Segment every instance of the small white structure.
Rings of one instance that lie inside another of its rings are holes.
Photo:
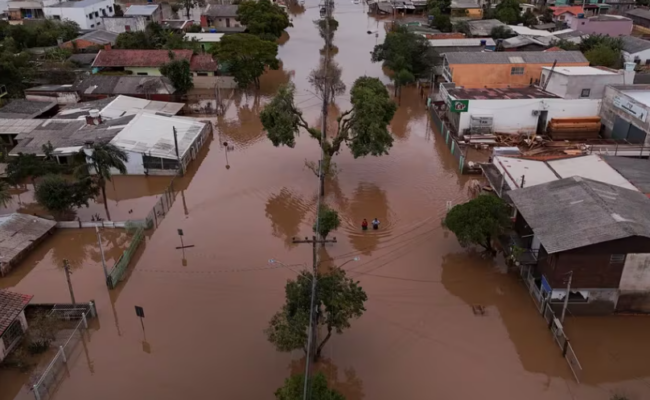
[[[28,327],[27,321],[25,315],[24,310],[31,300],[33,296],[16,293],[1,289],[0,292],[0,362],[17,346]]]
[[[602,99],[607,85],[620,85],[633,81],[634,71],[629,72],[624,70],[619,71],[603,68],[598,68],[586,66],[579,66],[573,67],[561,66],[556,68],[548,67],[542,67],[542,72],[540,80],[540,87],[543,87],[547,91],[565,99],[580,99],[584,98],[595,99]]]
[[[623,46],[622,54],[626,62],[632,62],[641,65],[650,65],[650,41],[636,37],[630,36],[622,36]]]
[[[185,103],[180,103],[156,101],[120,95],[99,111],[102,120],[110,120],[140,113],[163,114],[169,116],[176,115],[183,107]],[[82,113],[87,114],[97,106],[91,102],[86,103],[81,103],[78,107],[74,106],[68,107],[58,113],[57,118],[70,118],[70,115],[74,115]]]
[[[155,22],[159,23],[162,22],[163,16],[162,9],[159,5],[155,4],[151,4],[147,5],[130,5],[124,13],[124,17],[145,17],[147,22]]]
[[[115,13],[115,9],[114,0],[82,0],[78,1],[69,1],[47,5],[43,9],[44,15],[48,18],[59,20],[69,20],[77,23],[81,29],[100,29],[102,25],[101,21],[103,17],[112,17]]]
[[[143,16],[119,17],[112,16],[114,17],[105,17],[101,19],[102,25],[99,27],[109,32],[120,33],[129,32],[144,31],[148,22],[147,17]]]

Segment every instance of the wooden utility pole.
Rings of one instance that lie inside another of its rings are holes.
[[[74,306],[76,306],[76,303],[73,289],[70,277],[71,274],[70,269],[69,263],[67,259],[63,259],[63,266],[65,273],[68,286],[71,298],[72,304]]]
[[[569,299],[572,280],[573,271],[569,272],[569,276],[567,284],[567,290],[566,295],[565,297],[562,311],[560,321],[563,325],[565,317],[565,316],[568,305],[568,301]]]
[[[179,150],[177,136],[177,131],[175,127],[173,127],[174,142],[175,146],[175,151],[177,159],[178,165],[178,169],[180,173],[180,177],[184,175],[184,169],[182,161],[179,154]]]

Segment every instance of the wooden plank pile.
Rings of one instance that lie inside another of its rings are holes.
[[[600,117],[583,117],[581,118],[552,118],[547,128],[548,135],[554,140],[579,140],[598,139],[601,127]]]

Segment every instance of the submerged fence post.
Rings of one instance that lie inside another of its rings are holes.
[[[86,316],[86,312],[82,313],[82,318],[84,326],[87,330],[88,327],[88,324]]]
[[[59,353],[60,353],[62,358],[65,364],[66,363],[67,365],[67,359],[65,353],[65,352],[62,345],[60,345],[59,348]]]
[[[564,336],[564,343],[562,351],[562,356],[565,357],[568,349],[569,340],[568,339],[564,333],[563,331],[562,333],[563,338]]]

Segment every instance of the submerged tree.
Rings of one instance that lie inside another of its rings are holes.
[[[245,88],[254,83],[258,89],[260,84],[259,79],[264,72],[268,68],[275,70],[279,69],[280,64],[277,58],[278,47],[276,43],[260,39],[259,37],[251,34],[236,34],[224,36],[214,49],[214,54],[221,64],[225,65],[233,76],[239,87]]]
[[[316,69],[312,70],[308,78],[309,83],[314,87],[316,91],[321,97],[325,96],[326,90],[327,89],[328,98],[327,103],[333,103],[336,96],[345,93],[346,87],[342,80],[342,71],[338,63],[330,59],[322,58],[319,67]]]
[[[314,400],[345,400],[345,397],[339,392],[334,389],[329,388],[326,376],[323,372],[318,372],[311,377],[310,392],[311,394],[310,398]],[[300,374],[298,375],[294,375],[286,379],[283,386],[277,389],[275,393],[276,400],[303,400],[304,374]]]
[[[340,334],[346,329],[350,327],[350,321],[355,318],[359,318],[365,311],[364,303],[367,299],[367,295],[358,283],[347,277],[344,270],[335,267],[329,273],[317,275],[318,289],[314,303],[317,311],[314,316],[317,326],[323,327],[327,330],[327,334],[317,346],[313,356],[315,362],[319,359],[323,348],[330,338],[333,332]],[[285,303],[280,311],[273,316],[265,333],[268,339],[279,351],[288,352],[299,349],[307,352],[309,321],[311,305],[312,273],[304,271],[294,280],[289,280],[285,287]]]
[[[288,15],[281,7],[269,0],[245,0],[240,3],[237,11],[238,19],[241,24],[245,26],[248,33],[258,36],[264,40],[274,41],[280,37],[285,29],[291,25]]]
[[[317,217],[317,221],[313,227],[314,232],[318,234],[322,239],[326,239],[330,232],[337,229],[340,225],[340,220],[338,212],[332,209],[326,205],[322,205],[318,213]]]
[[[88,206],[89,200],[95,197],[98,193],[98,188],[89,177],[85,177],[77,181],[73,181],[60,175],[48,175],[43,177],[36,186],[35,191],[35,198],[37,202],[52,212],[60,215],[82,206]]]
[[[465,203],[454,206],[447,214],[442,225],[453,232],[462,246],[474,244],[481,246],[487,251],[493,253],[492,240],[509,228],[511,224],[508,207],[506,203],[498,197],[491,195],[479,195],[479,196]]]
[[[181,93],[185,93],[194,87],[190,66],[190,62],[186,59],[175,59],[171,57],[170,61],[160,67],[160,71],[163,76],[169,78],[175,88]],[[169,55],[174,55],[171,51]]]
[[[332,157],[340,151],[343,144],[347,145],[355,158],[370,155],[378,156],[387,154],[393,143],[393,139],[388,129],[390,123],[396,110],[396,105],[391,99],[383,83],[378,78],[360,77],[355,82],[350,92],[352,108],[342,113],[337,119],[338,126],[335,135],[321,139],[321,132],[307,123],[294,101],[295,87],[290,84],[279,89],[278,93],[265,107],[260,115],[261,120],[269,138],[275,146],[285,145],[293,148],[301,128],[306,130],[311,137],[318,141],[324,153],[325,166],[329,165]]]

